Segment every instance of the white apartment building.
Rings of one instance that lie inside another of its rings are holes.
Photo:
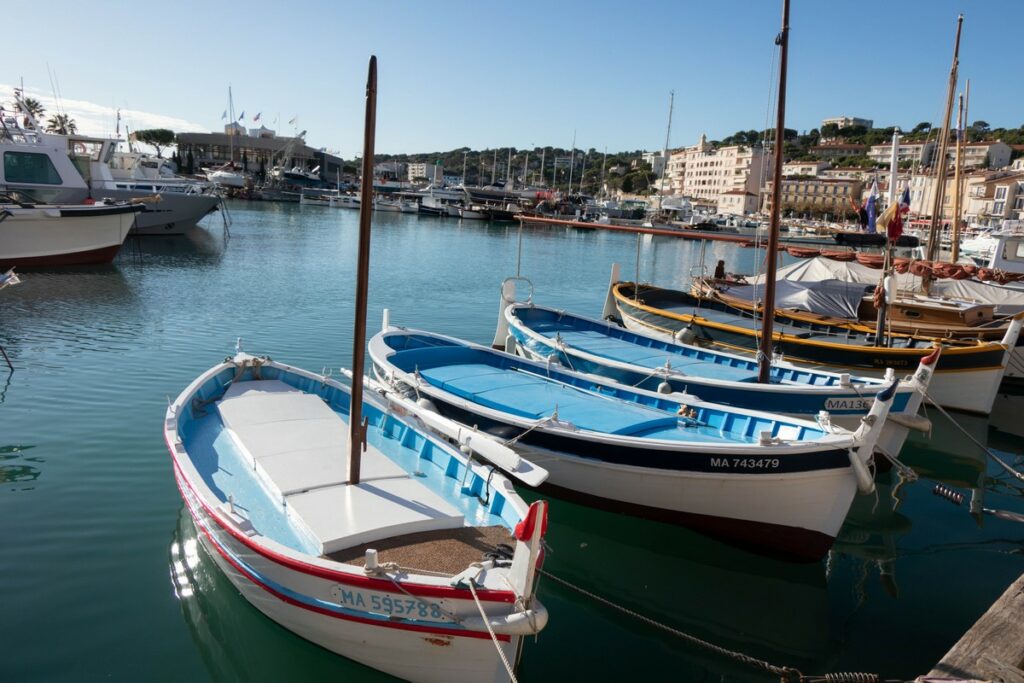
[[[840,128],[855,126],[862,126],[869,129],[873,127],[873,120],[846,116],[824,118],[821,123],[822,127],[833,124]]]
[[[743,190],[730,190],[720,194],[718,201],[717,209],[719,214],[743,216],[751,214],[756,212],[758,208],[758,195],[754,193]]]
[[[936,143],[932,141],[925,142],[901,142],[897,147],[897,161],[902,162],[910,162],[925,166],[930,165],[935,152]],[[891,160],[892,146],[891,142],[886,144],[872,145],[867,156],[872,160],[883,165],[889,164]]]
[[[818,176],[821,172],[830,167],[830,163],[823,161],[794,161],[785,163],[784,162],[782,170],[783,177],[802,176]]]
[[[410,162],[408,165],[407,180],[412,181],[419,179],[424,178],[429,182],[439,184],[443,183],[444,173],[443,165],[435,164]]]
[[[661,178],[666,166],[666,157],[660,152],[644,152],[641,160],[650,164],[653,172],[657,178]]]
[[[681,151],[682,188],[680,194],[688,198],[713,202],[717,202],[722,193],[734,190],[741,190],[757,194],[763,179],[762,175],[767,169],[763,149],[741,146],[733,146],[714,148],[707,140],[706,135],[702,135],[698,144]]]
[[[971,142],[963,144],[963,168],[982,168],[999,169],[1009,165],[1012,149],[1002,141],[996,141],[987,141]],[[956,144],[951,143],[949,150],[950,163],[955,163],[957,156]]]

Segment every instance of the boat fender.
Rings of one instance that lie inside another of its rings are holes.
[[[890,413],[887,419],[892,422],[898,425],[927,434],[931,432],[932,426],[932,422],[927,418],[921,415],[902,413]]]
[[[865,464],[860,458],[857,449],[848,449],[849,460],[857,481],[858,492],[866,495],[875,492],[875,486],[873,477],[867,468]]]
[[[831,421],[830,412],[826,410],[820,410],[816,417],[817,424],[826,432],[830,431],[831,427]]]
[[[664,381],[660,382],[657,388],[658,393],[663,394],[671,394],[673,391],[671,384],[669,382],[662,380]]]
[[[895,379],[895,372],[893,368],[889,367],[885,370],[884,379],[887,383],[892,383]]]
[[[437,413],[439,412],[436,405],[429,399],[421,396],[421,397],[417,399],[416,404],[420,407],[433,412]]]
[[[505,352],[509,354],[515,355],[517,350],[517,344],[515,338],[510,334],[506,336],[504,348]]]
[[[849,387],[851,384],[851,377],[849,373],[841,373],[839,379],[839,385],[842,387]]]
[[[683,344],[693,344],[696,340],[696,335],[691,326],[687,325],[676,332],[673,336],[676,341]]]

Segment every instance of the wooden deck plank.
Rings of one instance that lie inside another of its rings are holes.
[[[946,654],[942,659],[921,681],[961,680],[994,681],[1005,683],[1024,683],[1024,576],[1022,574]]]
[[[326,555],[326,559],[361,566],[365,563],[365,552],[367,548],[377,549],[380,563],[394,562],[405,568],[426,570],[454,575],[461,572],[474,562],[483,561],[485,552],[493,550],[500,542],[514,547],[515,541],[509,530],[501,526],[470,527],[414,533],[348,548]]]

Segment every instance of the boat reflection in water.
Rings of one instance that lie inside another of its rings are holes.
[[[169,549],[170,580],[187,626],[212,680],[218,681],[301,680],[326,680],[391,681],[395,679],[332,653],[300,638],[265,617],[241,596],[199,542],[196,529],[185,507],[180,510]]]
[[[830,661],[829,610],[823,564],[792,563],[752,554],[680,527],[599,511],[556,499],[549,499],[552,510],[545,569],[558,577],[666,625],[723,646],[777,663],[817,671],[821,662]],[[540,595],[556,618],[547,627],[550,636],[539,640],[530,656],[523,659],[522,678],[532,680],[665,680],[666,659],[671,660],[672,680],[710,680],[724,674],[728,680],[763,681],[765,675],[731,660],[691,646],[673,636],[611,610],[550,579],[542,577]],[[629,657],[599,656],[603,652],[629,653]],[[597,621],[603,624],[601,629],[582,628]],[[600,664],[581,662],[585,652],[587,658]]]

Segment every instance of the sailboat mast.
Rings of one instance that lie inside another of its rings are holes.
[[[790,0],[783,0],[782,28],[776,39],[776,43],[780,45],[779,91],[778,93],[773,166],[774,180],[773,184],[769,234],[766,256],[766,273],[762,323],[762,333],[758,353],[758,383],[768,383],[771,367],[776,281],[777,255],[779,240],[779,224],[782,193],[782,156],[784,144],[786,88]]]
[[[886,280],[892,273],[892,249],[893,245],[888,235],[888,226],[886,225],[881,228],[886,232],[886,236],[883,269],[879,284],[883,291],[883,295],[878,306],[876,321],[875,339],[874,346],[883,346],[886,319],[888,314],[888,303],[884,292]],[[898,170],[898,149],[900,141],[900,133],[897,127],[893,133],[891,144],[890,167],[890,174],[887,207],[892,207],[896,201]]]
[[[359,235],[353,343],[352,381],[349,420],[349,484],[356,485],[360,480],[361,455],[366,446],[366,425],[362,416],[362,404],[365,357],[367,302],[372,205],[372,183],[374,154],[377,83],[377,64],[375,56],[371,56],[369,61],[366,97],[360,204]]]
[[[954,207],[954,221],[952,229],[951,244],[952,249],[951,262],[956,263],[959,258],[961,219],[963,210],[962,203],[964,177],[961,172],[962,162],[964,130],[967,125],[969,100],[970,80],[966,81],[966,93],[961,99],[961,110],[958,114],[958,138],[954,190],[956,194]]]
[[[673,112],[674,106],[674,90],[670,92],[670,105],[668,119],[665,142],[663,149],[663,167],[661,175],[659,191],[659,203],[658,207],[660,212],[662,208],[664,193],[664,183],[667,172],[667,151],[669,147]]]
[[[573,175],[575,160],[576,131],[574,128],[574,132],[570,157],[570,168],[567,194],[571,195],[572,191]]]
[[[946,163],[949,141],[949,129],[958,69],[958,57],[963,19],[963,15],[959,14],[958,18],[953,58],[949,78],[945,111],[940,132],[940,144],[935,163],[936,167],[936,181],[932,214],[930,222],[927,255],[927,260],[933,261],[937,258],[940,239],[939,230],[941,223],[946,181]],[[930,278],[926,272],[922,283],[927,294],[930,283]]]
[[[951,262],[955,263],[959,256],[959,245],[960,197],[961,166],[963,150],[963,119],[964,97],[962,92],[958,97],[958,108],[956,129],[957,133],[956,148],[956,157],[954,169],[951,228]]]

